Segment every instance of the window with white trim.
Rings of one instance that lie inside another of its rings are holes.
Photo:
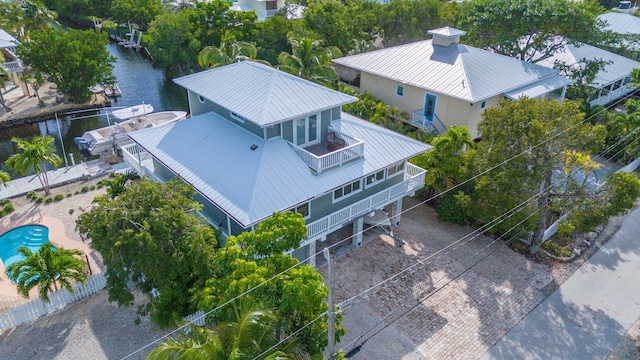
[[[361,185],[361,180],[356,181],[349,184],[334,190],[333,195],[333,200],[334,202],[350,196],[359,192],[362,190]]]
[[[396,176],[404,171],[404,161],[391,165],[391,166],[387,168],[387,178],[391,177]]]
[[[205,103],[205,98],[201,95],[196,96],[198,97],[199,102],[203,104]]]
[[[385,170],[382,170],[370,175],[365,178],[365,188],[372,186],[377,183],[383,181],[385,178]]]
[[[404,87],[400,85],[397,85],[396,91],[396,95],[402,97],[404,96]]]
[[[242,116],[234,112],[230,112],[230,114],[231,118],[242,123],[246,122],[245,121],[245,118]]]
[[[291,210],[292,212],[297,214],[301,214],[304,219],[305,219],[309,218],[310,214],[309,207],[310,209],[310,203],[306,202],[295,207]]]

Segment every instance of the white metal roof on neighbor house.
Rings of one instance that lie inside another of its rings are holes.
[[[202,96],[207,99],[228,109],[261,126],[277,123],[303,115],[356,101],[355,97],[339,92],[256,62],[248,61],[233,64],[174,79],[175,83]]]
[[[20,43],[15,38],[2,29],[0,29],[0,48],[11,48],[15,47]]]
[[[606,22],[605,30],[609,30],[619,34],[640,34],[640,18],[637,17],[630,14],[626,14],[614,12],[609,12],[598,16],[598,20],[599,19]]]
[[[430,149],[430,145],[422,143],[354,117],[343,114],[344,119],[333,121],[332,126],[338,130],[365,142],[364,151],[364,160],[357,160],[337,169],[318,175],[313,175],[308,167],[293,151],[288,142],[280,138],[266,141],[248,132],[216,114],[211,112],[175,123],[130,133],[130,137],[173,171],[181,175],[183,179],[244,226],[248,227],[270,216],[276,211],[284,210],[397,162],[407,159]],[[256,150],[250,150],[253,144],[257,145]]]
[[[608,63],[605,65],[604,69],[599,72],[592,83],[593,86],[600,87],[625,77],[629,75],[634,68],[640,68],[640,62],[635,61],[608,51],[586,44],[576,45],[568,44],[562,49],[558,51],[551,57],[538,62],[540,64],[544,66],[553,67],[556,61],[562,62],[568,65],[578,65],[580,60],[585,59],[589,60],[600,59]]]
[[[522,97],[534,98],[558,89],[560,89],[572,83],[570,80],[561,76],[556,76],[554,77],[548,78],[516,90],[505,93],[505,96],[511,99],[516,100]]]
[[[466,45],[456,43],[447,47],[432,45],[431,39],[350,56],[334,59],[335,63],[431,91],[474,103],[536,82],[544,78],[558,76],[557,71]]]

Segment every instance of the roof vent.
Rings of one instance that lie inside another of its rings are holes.
[[[254,151],[258,148],[258,145],[254,144],[252,144],[250,148],[253,152]]]
[[[447,47],[453,44],[458,44],[460,41],[460,37],[467,33],[464,31],[447,26],[441,28],[430,30],[429,29],[428,34],[432,35],[432,44]]]

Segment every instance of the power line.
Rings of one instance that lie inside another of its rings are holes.
[[[610,105],[601,109],[601,110],[566,129],[553,135],[547,139],[517,154],[512,156],[498,164],[470,178],[463,181],[448,189],[418,203],[417,204],[398,213],[399,215],[414,209],[421,205],[433,200],[478,178],[512,161],[522,155],[529,152],[534,149],[565,133],[582,124],[588,120],[612,108],[615,104]],[[162,336],[122,358],[126,359],[146,348],[164,339],[189,326],[196,321],[201,319],[251,292],[273,280],[283,274],[301,265],[320,254],[320,250],[296,264],[274,275],[268,279],[256,285],[213,309],[189,321],[170,332]],[[364,230],[326,247],[329,249],[339,245],[359,234],[364,233]],[[626,95],[623,100],[632,96]],[[373,226],[382,225],[380,223]]]
[[[369,340],[413,309],[417,306],[437,293],[451,283],[456,280],[478,264],[497,251],[499,248],[496,249],[488,253],[448,281],[442,286],[434,290],[424,297],[417,300],[416,303],[400,313],[397,317],[379,329],[370,336],[364,340],[363,340],[361,344],[346,352],[348,358],[350,354],[354,355],[353,351],[357,349],[357,351]],[[503,237],[522,223],[531,217],[537,212],[534,212],[517,224],[512,227],[506,232],[475,253],[463,261],[465,263],[472,259],[490,247]],[[371,327],[363,333],[355,340],[350,342],[345,348],[352,344],[355,344],[362,339],[362,337],[381,324],[385,322],[401,310],[396,310]],[[434,285],[443,280],[446,276],[442,276]],[[510,239],[507,243],[511,241]]]

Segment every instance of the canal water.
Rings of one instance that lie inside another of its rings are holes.
[[[112,107],[134,106],[143,103],[152,105],[155,112],[170,110],[181,110],[188,111],[186,90],[176,85],[170,80],[165,78],[163,70],[154,68],[149,60],[140,53],[132,49],[125,49],[113,43],[107,46],[108,52],[116,58],[113,73],[122,92],[122,97],[112,99]],[[102,115],[86,117],[72,120],[70,116],[66,118],[62,118],[57,122],[60,126],[59,130],[55,119],[34,124],[0,130],[0,166],[4,171],[8,171],[4,162],[12,154],[18,152],[11,140],[12,136],[29,139],[35,135],[50,136],[54,138],[57,152],[62,158],[63,154],[63,148],[60,141],[60,133],[62,136],[67,162],[71,166],[71,156],[77,163],[82,159],[73,141],[74,137],[81,136],[85,131],[110,125],[102,110]],[[11,173],[12,177],[19,175]],[[65,166],[64,160],[61,166]]]

